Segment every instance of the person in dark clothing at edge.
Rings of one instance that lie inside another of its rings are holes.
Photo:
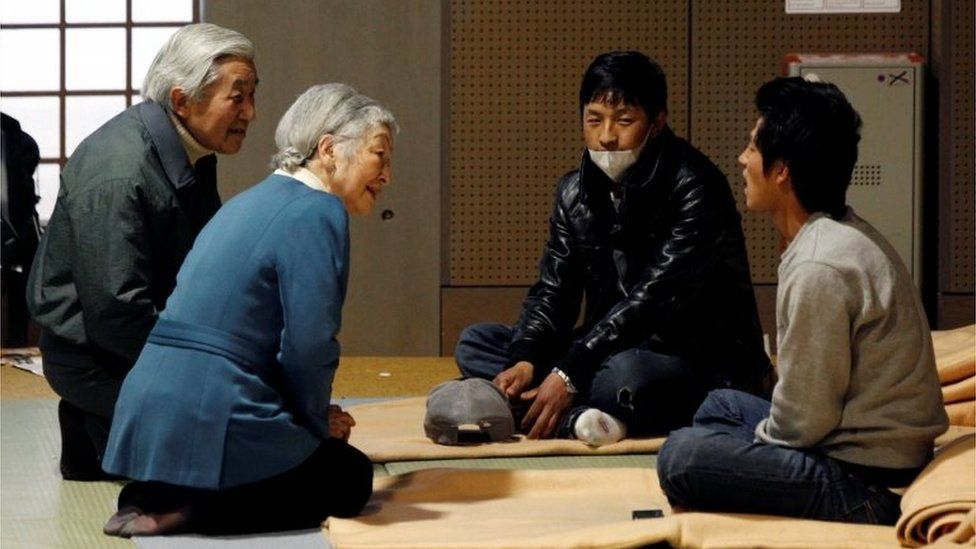
[[[39,242],[40,228],[36,205],[39,200],[33,176],[39,162],[39,149],[35,140],[21,129],[19,121],[4,113],[0,113],[0,186],[0,233],[3,242],[0,263],[2,270],[2,292],[6,302],[5,337],[2,343],[6,347],[24,347],[29,345],[29,316],[24,295],[28,273]]]
[[[557,184],[549,237],[541,255],[539,280],[529,290],[517,325],[475,324],[461,334],[455,356],[463,376],[490,379],[507,394],[529,438],[572,437],[598,447],[630,435],[662,434],[688,423],[709,390],[726,386],[762,395],[771,366],[764,350],[740,219],[727,179],[709,159],[671,131],[666,121],[667,82],[660,66],[641,52],[607,52],[594,59],[582,79],[578,104],[586,148],[579,169],[564,175]],[[575,326],[584,299],[585,309],[581,325]]]
[[[257,82],[252,41],[235,31],[207,23],[183,26],[163,45],[149,69],[141,92],[146,100],[123,111],[86,138],[72,155],[64,169],[57,202],[32,267],[27,290],[28,308],[42,329],[40,343],[45,377],[60,398],[58,415],[62,442],[61,477],[71,480],[98,480],[106,477],[100,466],[122,381],[139,354],[174,285],[177,273],[197,234],[219,208],[215,153],[236,154],[244,142],[247,126],[255,116],[254,95]]]

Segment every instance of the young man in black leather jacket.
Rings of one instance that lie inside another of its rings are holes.
[[[582,79],[579,104],[585,147],[580,167],[558,181],[548,240],[542,254],[539,279],[528,292],[517,325],[477,324],[464,330],[455,355],[464,376],[492,379],[525,413],[520,424],[531,439],[558,436],[576,437],[596,446],[616,441],[627,435],[661,434],[688,423],[709,389],[728,386],[759,394],[770,366],[764,351],[739,215],[727,179],[709,159],[671,131],[666,122],[666,79],[659,65],[639,52],[611,52],[596,57]],[[581,325],[576,324],[583,301],[587,304]]]

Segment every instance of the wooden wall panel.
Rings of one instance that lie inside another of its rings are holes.
[[[250,127],[243,152],[219,160],[221,192],[225,199],[248,188],[271,172],[268,163],[274,149],[274,131],[281,116],[296,97],[313,84],[342,81],[385,104],[395,115],[402,130],[395,140],[392,184],[385,190],[370,215],[350,218],[351,254],[350,278],[339,340],[345,355],[433,355],[439,353],[440,237],[439,224],[441,201],[441,96],[442,5],[428,0],[292,0],[272,3],[267,0],[223,0],[203,3],[203,20],[239,30],[254,41],[260,83],[257,94],[257,118]],[[297,234],[295,238],[318,238],[316,234]]]
[[[467,327],[473,324],[490,322],[495,323],[512,324],[516,322],[521,311],[521,305],[526,293],[526,287],[446,287],[441,290],[441,355],[453,355],[460,334]]]

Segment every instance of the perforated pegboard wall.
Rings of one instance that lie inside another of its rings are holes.
[[[951,103],[947,117],[950,124],[951,150],[942,152],[950,155],[948,168],[949,182],[942,189],[948,191],[951,211],[948,235],[948,257],[941,258],[941,262],[948,262],[948,287],[941,289],[950,292],[973,292],[976,287],[976,274],[973,269],[976,256],[973,219],[976,214],[974,187],[976,172],[974,168],[974,151],[975,145],[973,128],[974,114],[974,56],[976,52],[974,45],[974,3],[970,1],[952,1],[950,15],[952,39],[952,47],[948,54],[951,65],[949,69]]]
[[[695,0],[692,4],[692,40],[691,135],[693,143],[712,158],[728,177],[743,209],[741,168],[735,160],[745,144],[756,119],[753,101],[755,92],[762,83],[781,74],[781,63],[784,53],[829,53],[915,52],[928,57],[929,2],[924,0],[901,0],[902,10],[897,14],[785,15],[783,0]],[[746,212],[744,222],[753,280],[758,283],[775,282],[779,260],[780,238],[766,217]]]
[[[929,59],[930,1],[903,0],[900,14],[785,15],[783,0],[599,1],[449,0],[450,38],[449,128],[450,166],[447,286],[496,286],[529,284],[534,280],[539,251],[544,240],[555,178],[576,165],[581,147],[576,110],[577,81],[588,62],[601,50],[638,48],[657,58],[669,75],[671,124],[717,163],[728,176],[743,211],[740,169],[735,161],[756,118],[751,100],[758,85],[779,74],[782,57],[787,52],[916,52]],[[942,291],[971,292],[974,286],[973,91],[972,2],[948,2],[953,12],[949,25],[957,46],[946,53],[944,78],[952,77],[951,142],[948,183],[941,194],[950,204],[941,222],[948,226],[939,236],[948,242],[941,257]],[[775,282],[780,240],[766,218],[745,212],[744,221],[754,282]],[[864,166],[855,183],[867,184],[874,175]]]
[[[667,73],[669,86],[669,121],[678,134],[687,135],[688,6],[684,0],[640,1],[610,0],[450,0],[450,86],[449,134],[450,148],[449,253],[448,286],[478,286],[526,285],[535,281],[539,255],[547,233],[547,224],[556,178],[578,165],[582,144],[577,102],[579,79],[595,55],[610,50],[639,49],[657,60]]]

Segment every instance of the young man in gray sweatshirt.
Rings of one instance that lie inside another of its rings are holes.
[[[900,512],[897,489],[908,485],[932,456],[933,440],[947,428],[928,324],[911,276],[888,241],[844,203],[857,154],[861,119],[835,85],[781,77],[762,86],[755,97],[760,116],[741,156],[747,208],[767,214],[788,244],[781,258],[777,298],[778,380],[771,401],[727,388],[711,392],[697,412],[692,427],[672,432],[661,450],[658,468],[662,487],[674,505],[696,509],[762,513],[862,523],[895,524]]]

